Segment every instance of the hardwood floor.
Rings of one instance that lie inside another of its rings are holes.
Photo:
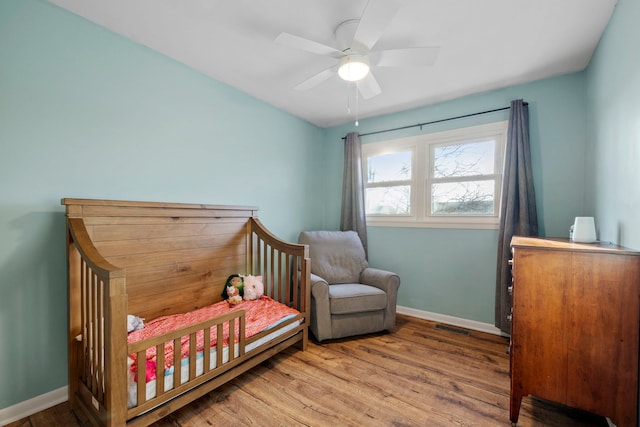
[[[175,426],[397,426],[509,426],[509,360],[505,350],[508,343],[506,338],[448,327],[412,317],[399,316],[394,333],[370,335],[318,344],[312,342],[306,352],[290,349],[155,424],[162,427]],[[518,427],[545,426],[554,427],[607,426],[606,419],[528,397],[523,400]],[[86,418],[69,410],[65,403],[9,425],[10,427],[69,426],[86,426]]]

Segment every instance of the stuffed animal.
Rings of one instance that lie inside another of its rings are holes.
[[[251,300],[256,300],[259,298],[254,287],[245,286],[245,290],[244,294],[243,299],[248,301]]]
[[[228,278],[223,289],[222,296],[229,304],[231,306],[237,305],[238,303],[242,302],[242,298],[244,293],[244,281],[243,277],[238,274],[231,274]]]
[[[144,319],[138,317],[134,315],[127,315],[127,323],[128,331],[129,333],[144,328]]]
[[[260,298],[264,293],[264,287],[261,276],[243,276],[244,282],[244,300],[255,300]]]
[[[238,303],[242,302],[243,298],[240,294],[238,289],[232,285],[226,287],[227,299],[228,304],[231,306],[237,305]]]

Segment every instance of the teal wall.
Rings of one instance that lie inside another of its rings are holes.
[[[338,228],[340,215],[343,144],[342,137],[353,130],[363,133],[421,123],[509,106],[510,100],[521,98],[529,102],[531,155],[541,235],[568,237],[568,229],[576,216],[585,214],[584,204],[585,150],[585,122],[586,118],[584,73],[576,73],[500,90],[483,93],[383,117],[361,120],[358,129],[352,124],[328,129],[326,142],[327,215],[325,224],[326,228]],[[368,227],[370,265],[398,272],[402,281],[397,304],[407,307],[492,324],[494,320],[495,277],[497,250],[497,230]],[[439,131],[508,119],[508,110],[479,116],[399,131],[362,137],[364,144],[386,139]]]
[[[640,2],[631,0],[619,0],[614,14],[587,71],[588,139],[588,162],[589,178],[588,205],[595,218],[600,239],[640,250],[640,50],[637,42],[640,38],[640,28],[637,21],[640,16]]]
[[[300,229],[338,229],[342,173],[342,136],[355,128],[352,124],[326,129],[317,128],[41,0],[1,0],[0,9],[0,231],[0,409],[66,385],[66,281],[62,197],[108,198],[222,204],[259,205],[263,222],[279,236],[294,241]],[[548,236],[566,236],[575,215],[595,215],[602,238],[640,248],[639,168],[640,160],[639,52],[630,41],[640,38],[632,17],[640,16],[638,1],[621,0],[588,71],[485,93],[391,115],[361,121],[358,131],[363,133],[507,106],[512,99],[522,98],[529,102],[531,145],[541,233]],[[370,264],[396,271],[402,276],[399,305],[492,324],[497,236],[496,230],[428,229],[369,227]],[[507,119],[505,112],[424,127],[423,133]],[[419,133],[419,128],[363,138],[364,143]]]
[[[64,210],[60,203],[61,197],[105,198],[198,203],[257,205],[265,225],[278,235],[294,242],[300,230],[312,228],[322,221],[321,206],[312,195],[318,192],[308,164],[321,153],[324,131],[112,33],[41,0],[1,0],[0,7],[0,347],[0,409],[67,385],[66,353],[66,286]]]

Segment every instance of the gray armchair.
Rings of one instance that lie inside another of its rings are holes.
[[[311,310],[310,329],[316,339],[320,341],[393,329],[395,325],[397,294],[400,283],[400,277],[394,273],[369,267],[360,238],[355,231],[309,231],[299,234],[299,243],[309,245],[311,264]]]

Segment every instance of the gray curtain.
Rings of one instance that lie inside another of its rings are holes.
[[[362,242],[366,255],[367,253],[367,243],[366,218],[364,200],[364,186],[362,177],[361,146],[360,135],[354,131],[346,135],[344,145],[344,161],[343,184],[341,219],[340,229],[343,231],[352,230],[357,232]]]
[[[511,324],[507,317],[511,313],[512,301],[508,289],[512,281],[510,267],[508,262],[511,257],[510,241],[514,235],[525,236],[538,236],[537,214],[530,156],[529,137],[529,121],[527,104],[520,100],[511,101],[503,180],[499,231],[495,307],[495,324],[502,332],[511,333]]]

